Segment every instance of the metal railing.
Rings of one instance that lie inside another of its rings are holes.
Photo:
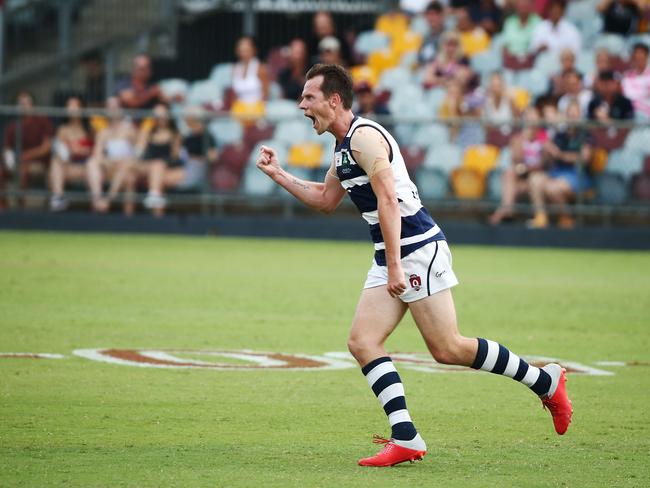
[[[263,195],[245,193],[243,183],[246,171],[245,167],[239,188],[232,192],[215,190],[207,179],[195,192],[169,195],[170,211],[181,209],[209,214],[221,214],[225,212],[258,213],[278,213],[288,217],[303,212],[301,204],[278,189]],[[575,202],[568,208],[580,223],[594,222],[604,225],[620,224],[641,225],[650,225],[650,202],[635,201],[630,198],[620,204],[602,203],[592,192],[576,192]],[[431,198],[424,199],[436,212],[459,218],[484,219],[487,213],[495,209],[498,202],[487,195],[482,198],[470,199],[457,198],[453,194],[448,180],[444,194]],[[8,199],[10,207],[19,207],[26,199],[42,200],[35,208],[44,208],[49,194],[47,180],[34,187],[20,188],[19,179],[19,168],[15,167],[5,188],[0,188],[0,199]],[[394,126],[410,124],[416,127],[428,124],[436,124],[449,127],[467,124],[479,124],[484,128],[501,128],[503,124],[494,124],[484,119],[474,117],[428,118],[405,116],[376,117],[377,121]],[[591,121],[582,121],[570,124],[590,130],[623,130],[634,131],[647,130],[650,135],[650,124],[645,122],[616,121],[606,125]],[[23,112],[13,106],[0,106],[0,119],[6,122],[10,120],[16,123],[16,141],[13,151],[15,161],[19,164],[22,149],[20,144]],[[52,107],[36,107],[29,115],[47,117],[55,121],[69,116],[65,109]],[[87,204],[91,199],[88,192],[79,189],[66,193],[71,203]],[[133,110],[122,110],[124,116],[137,121],[152,116],[151,111]],[[101,109],[84,109],[79,112],[82,117],[108,117],[110,113]],[[217,119],[230,118],[230,113],[214,113],[204,112],[202,116],[206,124]],[[514,206],[515,213],[532,214],[532,208],[529,203],[523,202]],[[526,126],[522,120],[513,120],[507,124],[514,131]],[[579,175],[584,175],[587,169],[588,162],[578,161]],[[557,205],[547,205],[551,215],[565,208]],[[352,212],[353,206],[347,202],[342,205],[344,212]],[[323,175],[323,167],[313,169],[312,174]],[[0,162],[7,173],[4,155],[7,148],[3,148],[3,158]],[[650,142],[643,153],[646,158],[650,156]],[[174,115],[180,119],[183,114],[179,106]],[[142,202],[145,193],[138,193],[137,202]],[[287,120],[267,120],[271,125]],[[412,175],[417,182],[421,168]],[[437,170],[434,164],[424,169]],[[307,122],[301,115],[298,119]],[[115,201],[119,202],[124,199],[120,197]],[[80,209],[89,207],[81,204]],[[204,137],[209,137],[206,129]],[[626,182],[628,192],[630,182]],[[140,189],[146,191],[146,185]],[[642,165],[638,171],[644,170]]]

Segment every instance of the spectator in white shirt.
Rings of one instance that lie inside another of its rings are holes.
[[[565,113],[570,103],[573,102],[578,103],[581,109],[582,116],[585,117],[588,111],[588,106],[592,98],[592,92],[583,88],[582,75],[576,70],[569,70],[563,73],[563,82],[566,92],[558,101],[558,108],[561,113]]]
[[[575,53],[580,52],[582,44],[581,34],[575,25],[563,18],[566,6],[566,0],[551,0],[548,6],[548,18],[535,26],[532,36],[530,51],[534,53],[538,53],[545,50],[549,52],[554,56],[558,56],[563,49],[570,49]]]
[[[649,48],[646,44],[638,43],[633,46],[632,54],[630,59],[632,68],[624,73],[622,85],[624,95],[632,101],[637,116],[645,120],[650,120],[650,68],[648,64]]]

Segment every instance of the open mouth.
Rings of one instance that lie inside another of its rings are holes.
[[[309,118],[312,122],[312,127],[315,128],[316,122],[316,120],[314,116],[309,115],[305,114],[305,117]]]

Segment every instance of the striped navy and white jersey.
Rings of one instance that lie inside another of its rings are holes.
[[[375,248],[375,260],[379,266],[386,266],[385,245],[379,223],[377,198],[370,184],[369,177],[354,159],[350,145],[351,138],[357,128],[367,126],[377,129],[386,140],[390,148],[389,160],[394,177],[396,194],[398,199],[401,218],[401,254],[402,258],[433,241],[445,240],[444,234],[421,203],[416,186],[410,179],[402,156],[397,143],[387,130],[378,123],[355,115],[349,130],[340,145],[335,148],[334,160],[336,168],[336,175],[369,226],[371,238]]]

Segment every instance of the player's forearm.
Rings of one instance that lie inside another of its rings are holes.
[[[284,170],[280,170],[273,178],[275,182],[303,203],[313,209],[321,211],[325,209],[325,204],[323,200],[322,189],[322,183],[311,182],[297,178]]]
[[[398,204],[396,200],[378,201],[378,214],[380,226],[384,241],[387,266],[391,266],[401,261],[400,249],[401,218]]]

